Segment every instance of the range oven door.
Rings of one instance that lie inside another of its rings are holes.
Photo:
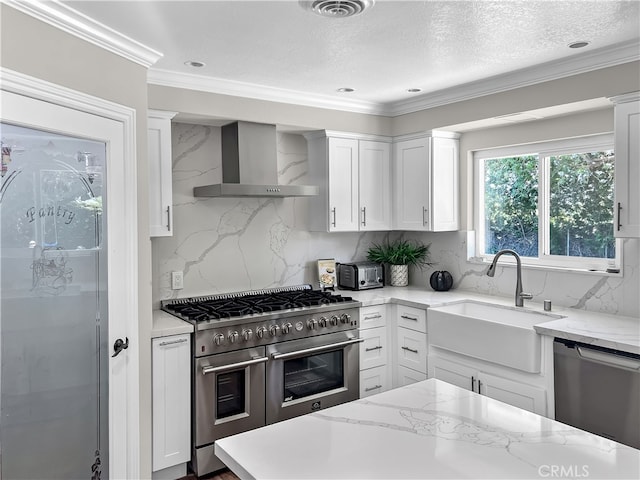
[[[266,422],[270,424],[357,399],[359,398],[359,343],[364,340],[357,338],[357,331],[329,334],[267,346],[268,359],[267,372]]]
[[[198,476],[217,468],[222,468],[223,464],[213,455],[213,442],[218,439],[265,425],[265,365],[267,361],[264,346],[227,353],[212,355],[195,359],[194,380],[194,414],[193,421],[195,445],[192,462]]]

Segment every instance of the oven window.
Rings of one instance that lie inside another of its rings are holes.
[[[343,349],[288,360],[284,361],[284,401],[290,401],[335,389],[344,387]]]
[[[245,413],[245,369],[241,370],[217,375],[216,380],[217,382],[216,409],[217,414],[215,418],[220,419],[235,415]]]

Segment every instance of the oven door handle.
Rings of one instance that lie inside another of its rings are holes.
[[[281,354],[276,352],[272,354],[272,359],[277,360],[285,360],[294,357],[311,353],[321,352],[322,351],[334,349],[340,347],[347,346],[352,344],[364,342],[365,338],[357,338],[346,341],[336,343],[328,345],[324,345],[296,351]]]
[[[212,367],[214,366],[206,366],[202,368],[202,374],[205,375],[211,373],[217,373],[236,369],[261,363],[264,363],[268,361],[268,357],[260,357],[250,360],[227,365]]]

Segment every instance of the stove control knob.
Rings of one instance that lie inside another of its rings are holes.
[[[269,327],[269,332],[272,337],[273,337],[277,336],[280,329],[280,327],[279,326],[274,324]]]
[[[233,344],[234,343],[237,341],[239,336],[237,331],[232,331],[234,332],[229,332],[228,337],[229,342]]]
[[[256,336],[261,339],[265,337],[267,331],[266,327],[262,326],[256,329]]]
[[[336,315],[332,315],[330,319],[330,322],[332,326],[337,326],[338,324],[339,319],[338,318]]]
[[[323,316],[318,321],[318,325],[323,328],[327,327],[328,322],[327,318]]]
[[[343,313],[340,317],[341,321],[343,324],[347,324],[350,322],[351,318],[349,314]]]
[[[307,321],[307,326],[309,330],[313,330],[316,329],[318,323],[316,319],[314,318],[311,319]]]
[[[215,335],[213,339],[215,345],[219,346],[223,344],[225,338],[223,334],[218,333],[218,334]]]
[[[253,331],[250,329],[243,329],[242,333],[242,337],[244,341],[248,341],[252,339],[253,335]]]
[[[292,326],[292,324],[288,322],[283,324],[282,324],[281,328],[282,334],[286,334],[290,333]]]

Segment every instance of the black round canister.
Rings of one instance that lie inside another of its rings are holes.
[[[453,283],[453,279],[450,273],[446,271],[435,271],[430,277],[430,286],[436,291],[448,291],[452,287]]]

